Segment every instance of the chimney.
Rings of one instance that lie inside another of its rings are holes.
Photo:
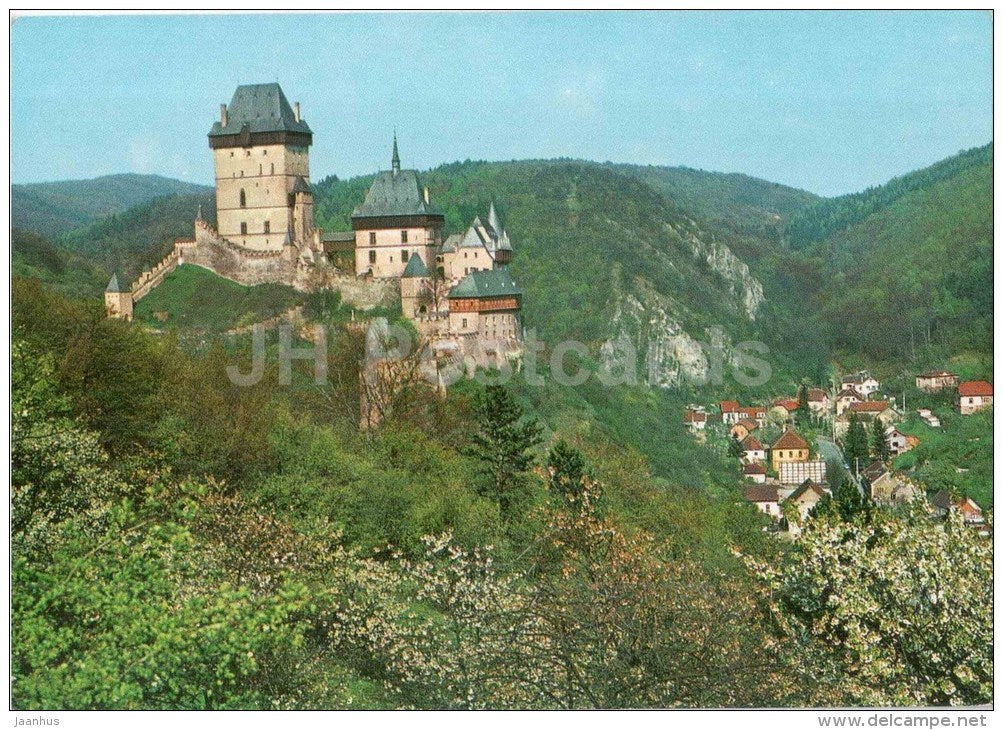
[[[296,123],[300,122],[300,104],[298,101],[294,103],[294,113]]]
[[[425,204],[429,204],[430,201],[429,190],[427,186],[425,186],[423,191],[424,199]]]
[[[225,103],[220,105],[221,126],[226,127],[228,123],[228,117],[227,106]]]

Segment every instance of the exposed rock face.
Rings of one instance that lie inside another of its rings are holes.
[[[730,294],[741,301],[744,311],[750,320],[754,320],[760,306],[765,299],[762,284],[750,274],[749,267],[736,256],[726,244],[712,240],[708,242],[692,234],[687,237],[694,257],[703,260],[711,270],[715,272],[730,285]]]
[[[714,382],[722,376],[722,369],[735,361],[730,341],[720,328],[712,327],[699,333],[700,339],[685,331],[679,320],[673,313],[676,308],[670,299],[651,291],[639,295],[627,294],[617,303],[611,323],[611,336],[600,347],[600,357],[605,368],[614,374],[636,362],[638,377],[652,386],[673,388],[687,382],[698,385]]]

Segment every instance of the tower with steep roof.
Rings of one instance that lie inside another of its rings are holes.
[[[356,274],[362,276],[367,275],[377,278],[397,278],[401,277],[411,257],[419,254],[424,261],[434,265],[437,250],[441,242],[441,232],[445,216],[431,204],[427,187],[423,189],[416,169],[402,169],[396,134],[394,134],[391,169],[377,174],[362,203],[354,209],[351,220],[355,234]]]
[[[133,317],[133,296],[131,290],[128,286],[121,286],[118,274],[113,272],[104,295],[106,316],[131,321]]]
[[[309,181],[309,148],[312,143],[312,130],[301,116],[298,102],[291,106],[278,83],[237,86],[229,105],[221,105],[220,119],[212,127],[207,138],[215,159],[217,230],[222,237],[247,248],[264,251],[281,251],[288,234],[296,244],[306,241],[314,229],[313,199]]]

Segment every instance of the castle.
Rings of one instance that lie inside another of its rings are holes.
[[[363,200],[351,214],[351,231],[324,232],[316,227],[308,161],[313,132],[302,117],[299,103],[290,105],[278,83],[239,86],[207,136],[214,156],[217,223],[215,228],[196,214],[192,239],[178,239],[166,258],[126,288],[114,274],[105,293],[106,314],[131,320],[134,305],[181,263],[196,264],[241,284],[283,283],[304,291],[337,287],[346,303],[364,310],[399,296],[402,311],[437,356],[472,358],[478,365],[495,365],[522,354],[521,292],[507,270],[513,249],[492,202],[485,222],[477,217],[465,232],[442,239],[445,217],[434,205],[416,170],[402,169],[395,134],[390,169],[377,174]]]

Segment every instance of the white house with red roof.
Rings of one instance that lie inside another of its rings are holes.
[[[957,407],[962,415],[970,415],[993,405],[993,392],[992,385],[985,381],[967,381],[959,384],[956,399]]]

